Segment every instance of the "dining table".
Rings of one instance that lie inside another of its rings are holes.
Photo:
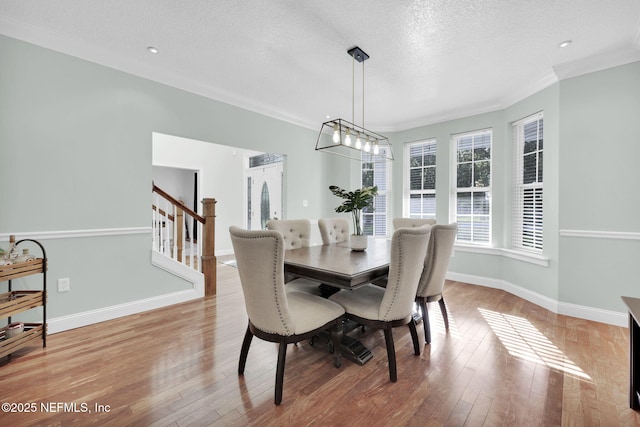
[[[391,241],[387,238],[377,238],[368,236],[367,248],[362,251],[351,250],[348,242],[312,246],[286,250],[284,263],[285,273],[303,277],[324,283],[339,289],[355,289],[388,273],[390,258],[390,251]]]
[[[348,242],[320,245],[285,250],[284,269],[286,274],[313,280],[318,282],[321,295],[327,297],[342,289],[350,290],[355,289],[387,275],[389,269],[391,241],[387,238],[376,238],[369,235],[366,249],[362,251],[356,251],[351,249]],[[371,351],[355,338],[344,334],[342,344],[343,357],[358,364],[363,365],[372,358]],[[345,325],[346,332],[355,329],[358,325]],[[319,340],[329,339],[320,335]]]

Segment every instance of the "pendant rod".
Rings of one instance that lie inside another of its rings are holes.
[[[352,56],[352,122],[355,122],[355,58],[356,57]]]
[[[365,115],[365,82],[364,77],[365,79],[364,64],[364,60],[362,63],[362,128],[365,128],[365,119],[364,121]]]

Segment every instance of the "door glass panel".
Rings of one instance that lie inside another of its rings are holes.
[[[261,195],[261,228],[265,230],[267,221],[270,219],[270,205],[269,190],[268,186],[265,181],[262,186]]]

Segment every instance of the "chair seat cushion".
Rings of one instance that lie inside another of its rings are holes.
[[[341,305],[347,313],[366,319],[375,320],[381,320],[379,314],[379,309],[386,290],[381,287],[368,284],[354,290],[343,290],[330,296],[329,299]]]
[[[285,284],[285,289],[287,293],[296,292],[302,292],[318,296],[321,296],[319,285],[321,285],[317,282],[301,278],[298,278],[289,282]]]
[[[303,334],[321,327],[329,322],[342,316],[345,312],[342,306],[338,304],[321,297],[303,292],[292,291],[287,293],[287,298],[289,307],[294,323],[294,335]]]

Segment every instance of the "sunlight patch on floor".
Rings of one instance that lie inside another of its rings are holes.
[[[526,318],[514,316],[479,308],[479,311],[510,354],[521,359],[544,365],[550,368],[559,370],[579,378],[587,380],[592,380],[584,371],[573,362],[533,325]]]

